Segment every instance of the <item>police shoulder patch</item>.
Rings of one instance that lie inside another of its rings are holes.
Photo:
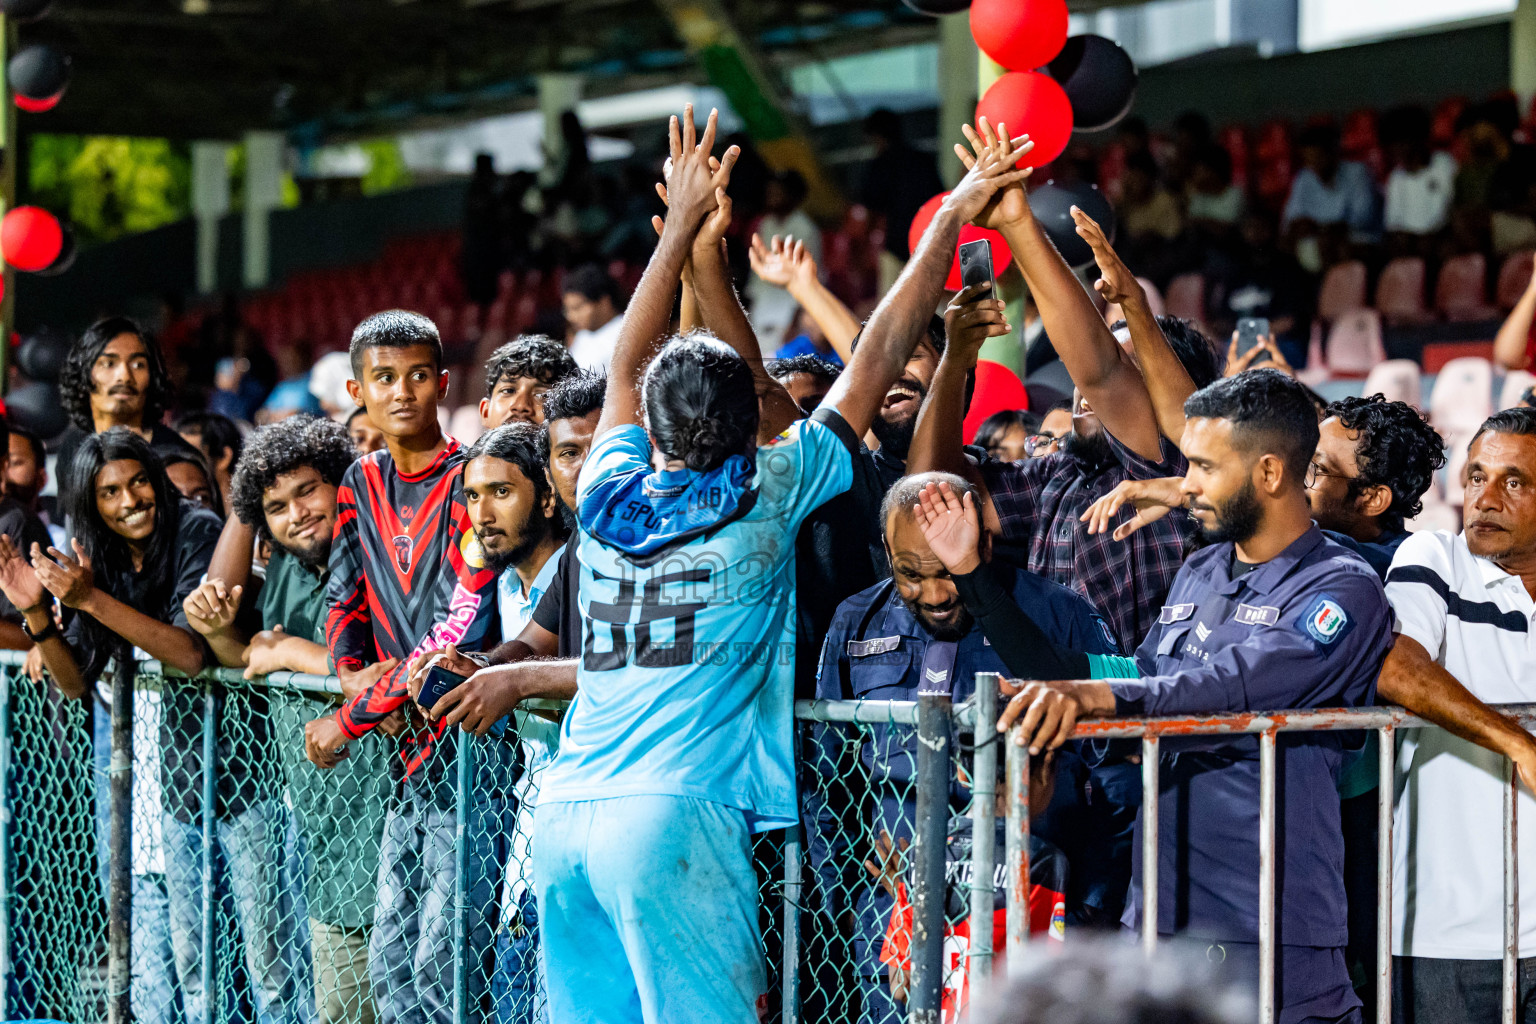
[[[1327,595],[1319,595],[1310,602],[1296,623],[1296,627],[1320,644],[1329,646],[1347,633],[1352,626],[1352,621],[1340,604]]]

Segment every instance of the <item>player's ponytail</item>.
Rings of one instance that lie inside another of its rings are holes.
[[[642,395],[648,428],[659,449],[670,460],[681,460],[690,471],[705,472],[719,467],[730,455],[747,454],[753,446],[758,426],[758,403],[751,369],[734,349],[708,335],[694,334],[669,343],[650,365],[644,378]]]

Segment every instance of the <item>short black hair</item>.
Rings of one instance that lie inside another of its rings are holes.
[[[261,538],[270,538],[264,515],[264,493],[280,476],[306,466],[312,466],[327,483],[340,486],[343,476],[358,456],[345,426],[326,417],[296,415],[260,428],[251,434],[233,473],[230,490],[232,510],[241,522],[255,529]]]
[[[201,452],[189,446],[177,446],[173,447],[169,446],[159,449],[163,466],[169,477],[169,467],[178,464],[193,465],[202,475],[209,489],[213,512],[218,515],[221,520],[227,517],[220,488],[208,462]]]
[[[595,264],[587,264],[576,268],[567,273],[562,284],[562,294],[573,293],[579,294],[589,301],[598,302],[604,297],[609,297],[616,310],[623,307],[623,298],[621,289],[604,268]]]
[[[1340,146],[1340,131],[1336,125],[1324,122],[1307,126],[1298,136],[1296,142],[1297,150],[1308,147],[1315,147],[1321,149],[1326,153],[1337,154]]]
[[[1231,423],[1233,442],[1248,452],[1262,446],[1264,453],[1273,453],[1280,457],[1288,474],[1293,475],[1298,487],[1302,485],[1319,440],[1318,420],[1315,407],[1305,388],[1291,376],[1271,368],[1259,368],[1219,380],[1195,392],[1185,401],[1184,412],[1187,418],[1223,419]]]
[[[490,397],[498,384],[507,379],[532,378],[548,388],[578,370],[578,366],[564,344],[544,335],[530,334],[520,336],[494,350],[485,366],[486,397]]]
[[[236,461],[240,458],[243,447],[244,439],[236,422],[227,416],[217,413],[205,411],[193,411],[182,414],[176,421],[175,428],[178,433],[196,433],[203,439],[202,447],[212,454],[228,450]]]
[[[8,418],[4,418],[7,432],[6,444],[8,449],[10,436],[19,436],[25,439],[33,451],[34,457],[40,469],[45,467],[46,461],[46,448],[43,441],[34,431],[21,425],[9,422]]]
[[[944,354],[947,342],[944,319],[936,314],[931,316],[925,326],[925,332],[918,338],[919,343],[925,342],[933,348],[940,357]],[[854,337],[850,344],[850,352],[855,351],[862,340],[865,323]]]
[[[545,424],[563,419],[584,417],[602,409],[607,389],[607,376],[599,371],[579,369],[574,373],[564,377],[542,396]]]
[[[112,340],[124,334],[134,335],[140,339],[146,351],[149,370],[149,384],[146,392],[142,423],[145,427],[160,422],[170,404],[171,386],[158,345],[151,334],[136,321],[121,315],[100,319],[88,328],[71,348],[60,372],[58,384],[61,401],[74,424],[89,434],[96,430],[90,407],[90,396],[92,392],[91,371],[97,359]]]
[[[825,359],[808,353],[803,353],[798,355],[770,360],[766,365],[767,374],[774,379],[781,382],[786,378],[796,374],[806,374],[829,385],[837,380],[842,371],[840,367]]]
[[[1522,407],[1517,406],[1494,413],[1483,422],[1469,443],[1469,448],[1485,433],[1493,432],[1517,435],[1536,436],[1536,408]]]
[[[1017,409],[1005,409],[991,414],[979,426],[971,443],[989,449],[1000,442],[1007,432],[1014,427],[1020,427],[1030,434],[1038,432],[1043,419],[1030,411]]]
[[[890,143],[901,142],[904,136],[904,130],[900,116],[890,108],[880,107],[871,111],[864,121],[864,130],[866,134],[882,139]]]
[[[1387,486],[1392,492],[1392,503],[1380,519],[1385,528],[1395,530],[1422,512],[1422,496],[1431,485],[1434,475],[1446,462],[1445,441],[1414,407],[1400,401],[1388,401],[1382,393],[1368,397],[1347,397],[1331,403],[1325,408],[1325,417],[1336,416],[1344,428],[1358,434],[1356,454],[1360,474],[1350,481],[1349,492],[1352,498],[1368,487]]]
[[[882,500],[879,512],[879,522],[882,535],[886,531],[892,514],[899,510],[908,516],[912,516],[912,508],[918,504],[919,496],[928,484],[948,483],[956,496],[962,499],[966,493],[977,494],[977,488],[968,480],[955,474],[939,471],[930,471],[903,476],[887,491]]]
[[[417,346],[428,346],[433,352],[434,368],[440,372],[443,366],[443,347],[437,327],[428,317],[398,308],[373,314],[365,319],[354,329],[349,348],[349,356],[354,379],[361,376],[362,354],[366,349],[379,347],[400,349]]]
[[[10,433],[12,433],[8,418],[5,414],[0,413],[0,453],[8,459]],[[43,466],[41,454],[39,457],[39,468]]]
[[[367,415],[367,410],[365,406],[359,406],[349,413],[345,421],[345,425],[346,429],[350,430],[351,423],[359,416]]]
[[[1203,332],[1198,323],[1190,319],[1167,315],[1159,315],[1155,319],[1165,338],[1198,390],[1220,378],[1225,368],[1225,358],[1211,338]],[[1111,324],[1110,331],[1114,333],[1128,326],[1123,318]]]
[[[465,453],[465,465],[483,456],[516,465],[533,486],[536,506],[541,506],[553,489],[546,471],[547,455],[547,434],[541,427],[525,422],[513,422],[494,428],[480,436]]]
[[[1221,145],[1212,143],[1201,148],[1195,157],[1195,164],[1209,169],[1223,184],[1230,185],[1232,181],[1233,169],[1231,154]]]

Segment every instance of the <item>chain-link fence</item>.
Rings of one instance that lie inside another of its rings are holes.
[[[304,758],[304,726],[337,706],[337,680],[283,673],[254,682],[222,669],[192,680],[163,675],[155,664],[139,664],[131,685],[132,760],[131,835],[127,844],[112,838],[112,673],[82,701],[22,674],[20,655],[0,651],[0,768],[4,797],[0,947],[5,1019],[47,1017],[70,1022],[106,1021],[118,996],[141,1024],[365,1024],[387,1018],[447,1024],[541,1024],[545,1019],[531,855],[533,810],[539,777],[558,744],[559,705],[524,705],[501,736],[441,738],[427,763],[407,766],[401,739],[379,731],[351,744],[348,758],[324,773]],[[958,989],[969,951],[954,941],[969,908],[970,865],[945,864],[955,825],[971,803],[971,746],[944,700],[923,744],[914,702],[799,705],[803,828],[760,834],[754,844],[772,1019],[859,1023],[901,1020],[926,998],[937,1011],[940,990]],[[126,972],[112,975],[109,936],[114,909],[132,932]],[[109,881],[114,860],[128,866],[128,900],[113,900]],[[930,851],[928,883],[918,877],[924,850]],[[992,886],[986,886],[987,934],[991,932]]]

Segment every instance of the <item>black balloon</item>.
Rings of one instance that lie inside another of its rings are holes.
[[[902,0],[903,4],[910,9],[919,13],[935,16],[954,13],[968,9],[972,0]]]
[[[23,96],[36,100],[44,100],[63,92],[69,83],[71,59],[57,48],[47,44],[35,44],[23,48],[10,59],[7,66],[7,72],[12,89]]]
[[[72,346],[72,339],[68,334],[44,325],[23,338],[16,351],[16,365],[23,374],[34,381],[52,381],[57,379]]]
[[[58,276],[69,270],[73,265],[78,255],[78,250],[72,230],[65,225],[62,229],[63,240],[59,255],[55,259],[48,267],[36,272],[40,276]]]
[[[47,13],[52,4],[52,0],[0,0],[0,12],[9,17],[19,20],[30,20],[38,18]]]
[[[70,423],[69,417],[64,409],[56,386],[51,383],[34,382],[17,387],[5,396],[4,403],[10,421],[32,431],[45,440],[50,440],[63,433]]]
[[[1110,202],[1096,186],[1090,184],[1058,185],[1052,181],[1032,191],[1029,196],[1030,205],[1036,219],[1069,266],[1080,267],[1094,260],[1091,248],[1076,232],[1076,225],[1069,211],[1076,205],[1101,226],[1111,243],[1115,235],[1115,214]]]
[[[1063,88],[1071,102],[1076,131],[1095,131],[1109,128],[1128,113],[1134,101],[1137,82],[1137,69],[1130,55],[1114,41],[1095,35],[1080,35],[1069,38],[1058,56],[1047,65],[1050,74]]]

